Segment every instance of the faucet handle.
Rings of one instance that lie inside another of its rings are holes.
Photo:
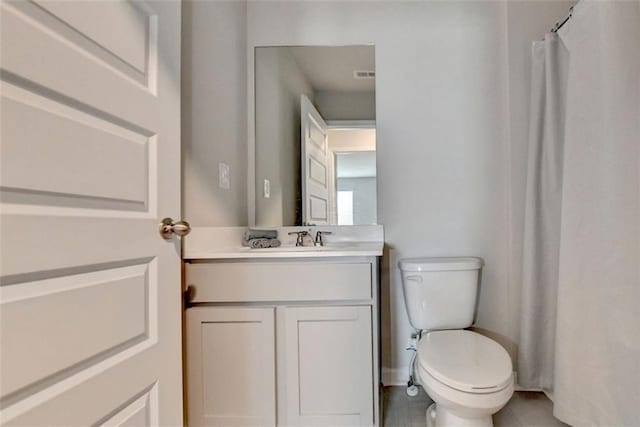
[[[334,233],[327,231],[323,231],[319,230],[316,232],[315,241],[316,242],[314,242],[316,246],[318,245],[323,246],[324,244],[322,236],[325,235],[330,235]]]
[[[288,235],[297,235],[296,242],[296,246],[303,246],[304,242],[304,237],[310,234],[309,233],[309,232],[305,230],[299,230],[301,231],[296,231],[288,232]]]

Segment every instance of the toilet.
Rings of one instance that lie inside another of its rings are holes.
[[[428,427],[493,427],[492,415],[504,407],[513,394],[512,364],[509,355],[501,345],[487,337],[465,329],[473,324],[479,287],[479,274],[483,264],[482,259],[471,257],[451,257],[447,258],[420,258],[404,259],[399,261],[406,307],[410,322],[420,333],[412,375],[434,402],[427,410],[426,421]]]

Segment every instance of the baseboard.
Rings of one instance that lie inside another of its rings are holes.
[[[518,392],[519,391],[541,391],[521,386],[518,382],[518,375],[517,371],[513,371],[513,375],[512,377],[513,379],[514,391]]]
[[[521,386],[518,382],[517,372],[515,370],[513,374],[514,384],[514,391],[522,391],[537,392],[541,392],[543,393],[553,401],[552,397],[548,391],[544,389],[536,387],[525,387]]]
[[[518,375],[517,371],[513,371],[513,379],[514,391],[535,391],[526,388],[519,385],[518,380]]]
[[[382,382],[384,386],[406,386],[409,378],[408,371],[408,367],[396,368],[390,368],[382,367]]]

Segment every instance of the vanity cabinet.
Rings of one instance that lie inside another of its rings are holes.
[[[276,418],[275,407],[276,398],[275,359],[275,308],[261,307],[194,307],[187,310],[187,378],[189,415],[188,426],[273,426]]]
[[[373,424],[373,401],[372,330],[371,307],[363,306],[344,306],[340,307],[298,307],[285,309],[285,344],[282,356],[286,383],[286,425],[299,426],[368,426]]]
[[[379,426],[379,389],[377,279],[377,257],[364,257],[344,260],[249,260],[188,262],[185,267],[185,284],[193,288],[192,306],[186,310],[187,400],[188,426]]]

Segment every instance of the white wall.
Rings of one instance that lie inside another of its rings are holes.
[[[315,103],[316,107],[325,120],[375,120],[376,113],[375,110],[375,92],[347,92],[317,91],[315,95]]]
[[[196,3],[197,13],[189,12],[190,5],[185,3],[183,93],[187,99],[183,109],[183,135],[185,148],[185,212],[211,225],[232,225],[244,223],[247,205],[238,186],[228,193],[214,189],[218,158],[240,159],[246,149],[242,126],[253,121],[253,47],[273,45],[338,45],[374,43],[376,47],[376,111],[378,151],[378,221],[385,225],[387,247],[383,261],[383,365],[402,376],[409,356],[404,350],[410,328],[405,313],[396,261],[405,256],[478,255],[486,260],[478,324],[514,353],[518,327],[519,272],[528,104],[530,42],[540,36],[567,12],[569,4],[562,1],[522,2],[372,2],[365,5],[357,2],[252,2],[247,5],[247,23],[243,18],[243,3]],[[211,93],[223,93],[224,99],[211,100]],[[242,70],[239,52],[245,55],[246,69]],[[246,90],[238,87],[247,72]],[[240,45],[247,30],[246,49]],[[196,90],[186,91],[192,79]],[[248,109],[241,95],[247,91]],[[246,168],[246,161],[233,170]],[[215,110],[215,125],[209,122]]]
[[[385,227],[387,246],[383,270],[383,365],[403,373],[410,356],[404,349],[411,330],[407,320],[396,264],[399,258],[410,256],[477,255],[486,260],[478,323],[510,347],[506,252],[508,241],[508,218],[506,190],[506,107],[507,103],[506,8],[504,3],[473,2],[367,3],[366,8],[356,2],[253,2],[248,5],[248,47],[264,45],[321,45],[376,44],[376,106],[378,170],[378,219]]]
[[[182,99],[183,217],[196,226],[230,226],[247,224],[247,105],[246,2],[224,1],[209,2],[185,0],[183,4],[182,21]],[[230,190],[223,190],[218,187],[218,162],[226,162],[231,167]]]
[[[305,94],[313,103],[313,89],[291,54],[288,48],[266,48],[255,50],[256,64],[256,151],[255,188],[260,190],[256,192],[256,226],[269,226],[295,225],[300,193],[300,142],[301,138],[300,125],[301,116],[300,105],[300,95]],[[271,194],[269,198],[263,197],[263,179],[270,179]]]

